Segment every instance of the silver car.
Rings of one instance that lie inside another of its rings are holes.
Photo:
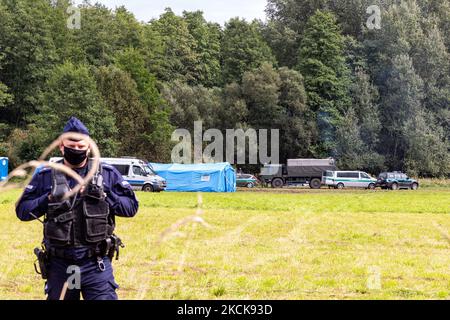
[[[376,185],[377,180],[365,172],[357,171],[326,171],[323,176],[322,180],[323,184],[333,187],[337,189],[342,189],[347,187],[358,188],[374,189]]]

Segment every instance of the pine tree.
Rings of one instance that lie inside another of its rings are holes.
[[[143,25],[137,21],[133,13],[129,12],[124,6],[119,6],[115,11],[113,16],[112,27],[112,33],[116,34],[115,35],[114,51],[121,50],[131,47],[137,49],[142,48],[144,39]]]
[[[249,23],[238,18],[233,18],[226,23],[221,46],[222,70],[224,83],[230,83],[234,81],[240,82],[244,72],[252,70],[259,67],[263,62],[275,63],[275,60],[269,47],[263,39],[260,24],[256,21]]]
[[[220,50],[221,32],[220,25],[206,22],[201,11],[189,12],[184,11],[183,16],[188,25],[189,32],[195,40],[195,49],[194,49],[199,60],[196,73],[198,74],[196,84],[201,84],[205,86],[210,87],[219,85],[221,81],[220,66]]]
[[[173,128],[169,121],[170,114],[170,110],[165,102],[162,98],[157,87],[157,79],[146,68],[144,57],[137,49],[129,48],[117,54],[115,58],[115,65],[124,71],[130,74],[131,78],[135,81],[141,102],[146,111],[143,115],[148,117],[145,120],[145,129],[143,135],[146,142],[146,148],[149,154],[148,159],[155,161],[167,161],[170,154],[171,144],[170,139]]]
[[[404,123],[405,130],[408,134],[405,137],[406,146],[405,159],[405,168],[411,175],[427,177],[444,177],[449,175],[450,171],[450,165],[449,142],[444,133],[443,129],[433,118],[432,114],[427,111],[421,110]]]
[[[101,4],[97,3],[93,6],[89,2],[85,2],[81,7],[81,29],[77,30],[73,30],[74,37],[74,41],[78,43],[82,49],[88,63],[97,66],[107,65],[111,63],[114,55],[115,45],[118,41],[119,34],[115,32],[114,23],[114,18],[112,10]]]
[[[428,25],[424,27],[425,31],[424,39],[417,43],[417,52],[413,58],[415,67],[418,73],[424,81],[424,107],[436,114],[438,118],[445,119],[445,110],[449,109],[448,105],[450,100],[450,55],[446,48],[443,37],[435,22],[429,21]],[[445,125],[445,121],[440,121],[441,125]]]
[[[12,101],[12,95],[8,93],[9,89],[6,85],[1,82],[0,83],[0,109],[9,103],[13,102]],[[0,55],[0,73],[2,69],[2,61],[3,57],[4,56]],[[1,121],[1,117],[0,119]]]
[[[139,93],[136,84],[129,74],[113,66],[105,67],[104,66],[96,70],[97,87],[104,100],[106,105],[111,111],[114,117],[118,131],[114,139],[119,142],[117,157],[120,155],[124,156],[129,155],[138,156],[144,158],[150,158],[151,153],[147,148],[143,136],[145,132],[145,121],[149,118],[148,111],[141,102]]]
[[[312,110],[316,112],[320,136],[321,145],[316,149],[316,156],[328,156],[332,155],[335,145],[335,132],[342,115],[346,110],[350,104],[348,93],[350,81],[348,69],[345,62],[344,51],[344,40],[336,20],[332,13],[317,10],[315,14],[311,16],[306,26],[300,50],[299,64],[298,68],[305,78],[305,86],[308,96],[308,103]]]
[[[318,136],[317,127],[314,114],[309,107],[307,103],[307,95],[304,86],[304,81],[303,77],[299,72],[282,66],[278,71],[281,80],[279,92],[279,104],[282,109],[281,120],[278,125],[281,129],[280,138],[280,158],[283,162],[290,158],[310,157],[312,154],[311,148],[317,141]]]
[[[381,126],[379,110],[379,107],[376,102],[378,99],[378,94],[377,90],[370,81],[368,74],[363,69],[358,68],[355,73],[355,78],[351,86],[351,92],[353,108],[358,119],[358,123],[361,127],[361,138],[370,150],[376,150],[379,141],[379,137]]]
[[[403,160],[407,149],[406,142],[406,138],[415,132],[406,131],[405,123],[412,118],[420,116],[422,110],[423,92],[424,82],[416,73],[409,56],[405,55],[401,55],[393,58],[393,69],[387,82],[389,92],[382,102],[382,115],[384,126],[382,138],[383,140],[383,149],[389,167],[396,169],[402,169],[404,165]]]
[[[157,72],[156,76],[163,81],[170,81],[179,80],[190,83],[197,83],[200,78],[198,71],[199,59],[197,51],[197,46],[195,40],[189,31],[189,27],[187,21],[181,17],[175,15],[171,9],[167,8],[165,12],[156,20],[150,21],[150,33],[155,33],[161,42],[162,48],[161,52],[156,52],[157,56],[155,58],[158,64]]]
[[[361,138],[361,134],[355,110],[353,108],[349,108],[340,122],[339,126],[336,131],[336,156],[338,160],[338,166],[342,169],[346,169],[363,168],[364,164],[364,156],[366,149],[364,144]]]

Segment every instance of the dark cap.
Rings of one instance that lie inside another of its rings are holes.
[[[89,131],[85,125],[77,118],[72,116],[66,124],[63,130],[63,133],[72,132],[84,134],[88,136],[89,136]]]

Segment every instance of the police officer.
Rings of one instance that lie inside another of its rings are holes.
[[[121,242],[113,233],[115,225],[115,216],[132,217],[138,212],[138,202],[131,187],[116,169],[106,164],[100,164],[92,181],[76,195],[65,201],[63,197],[67,191],[76,186],[76,181],[57,170],[46,167],[33,177],[16,206],[17,217],[23,221],[30,221],[44,216],[44,237],[42,254],[47,258],[42,267],[46,267],[47,280],[45,290],[49,300],[61,299],[61,292],[66,300],[79,300],[81,294],[85,300],[117,300],[116,290],[118,286],[114,279],[111,260],[115,252],[117,254]],[[83,177],[89,172],[91,163],[88,157],[90,150],[88,141],[64,139],[60,145],[60,150],[64,158],[62,162]],[[62,131],[81,133],[89,136],[89,131],[81,121],[72,116]],[[79,287],[75,278],[70,278],[79,270]],[[68,279],[72,280],[68,287]]]

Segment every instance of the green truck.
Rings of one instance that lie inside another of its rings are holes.
[[[331,158],[325,159],[288,159],[286,165],[282,164],[266,164],[261,168],[260,177],[261,181],[268,185],[272,186],[274,188],[280,188],[286,186],[301,186],[308,185],[313,189],[319,189],[322,185],[322,176],[325,171],[334,171],[338,170],[335,159]]]

